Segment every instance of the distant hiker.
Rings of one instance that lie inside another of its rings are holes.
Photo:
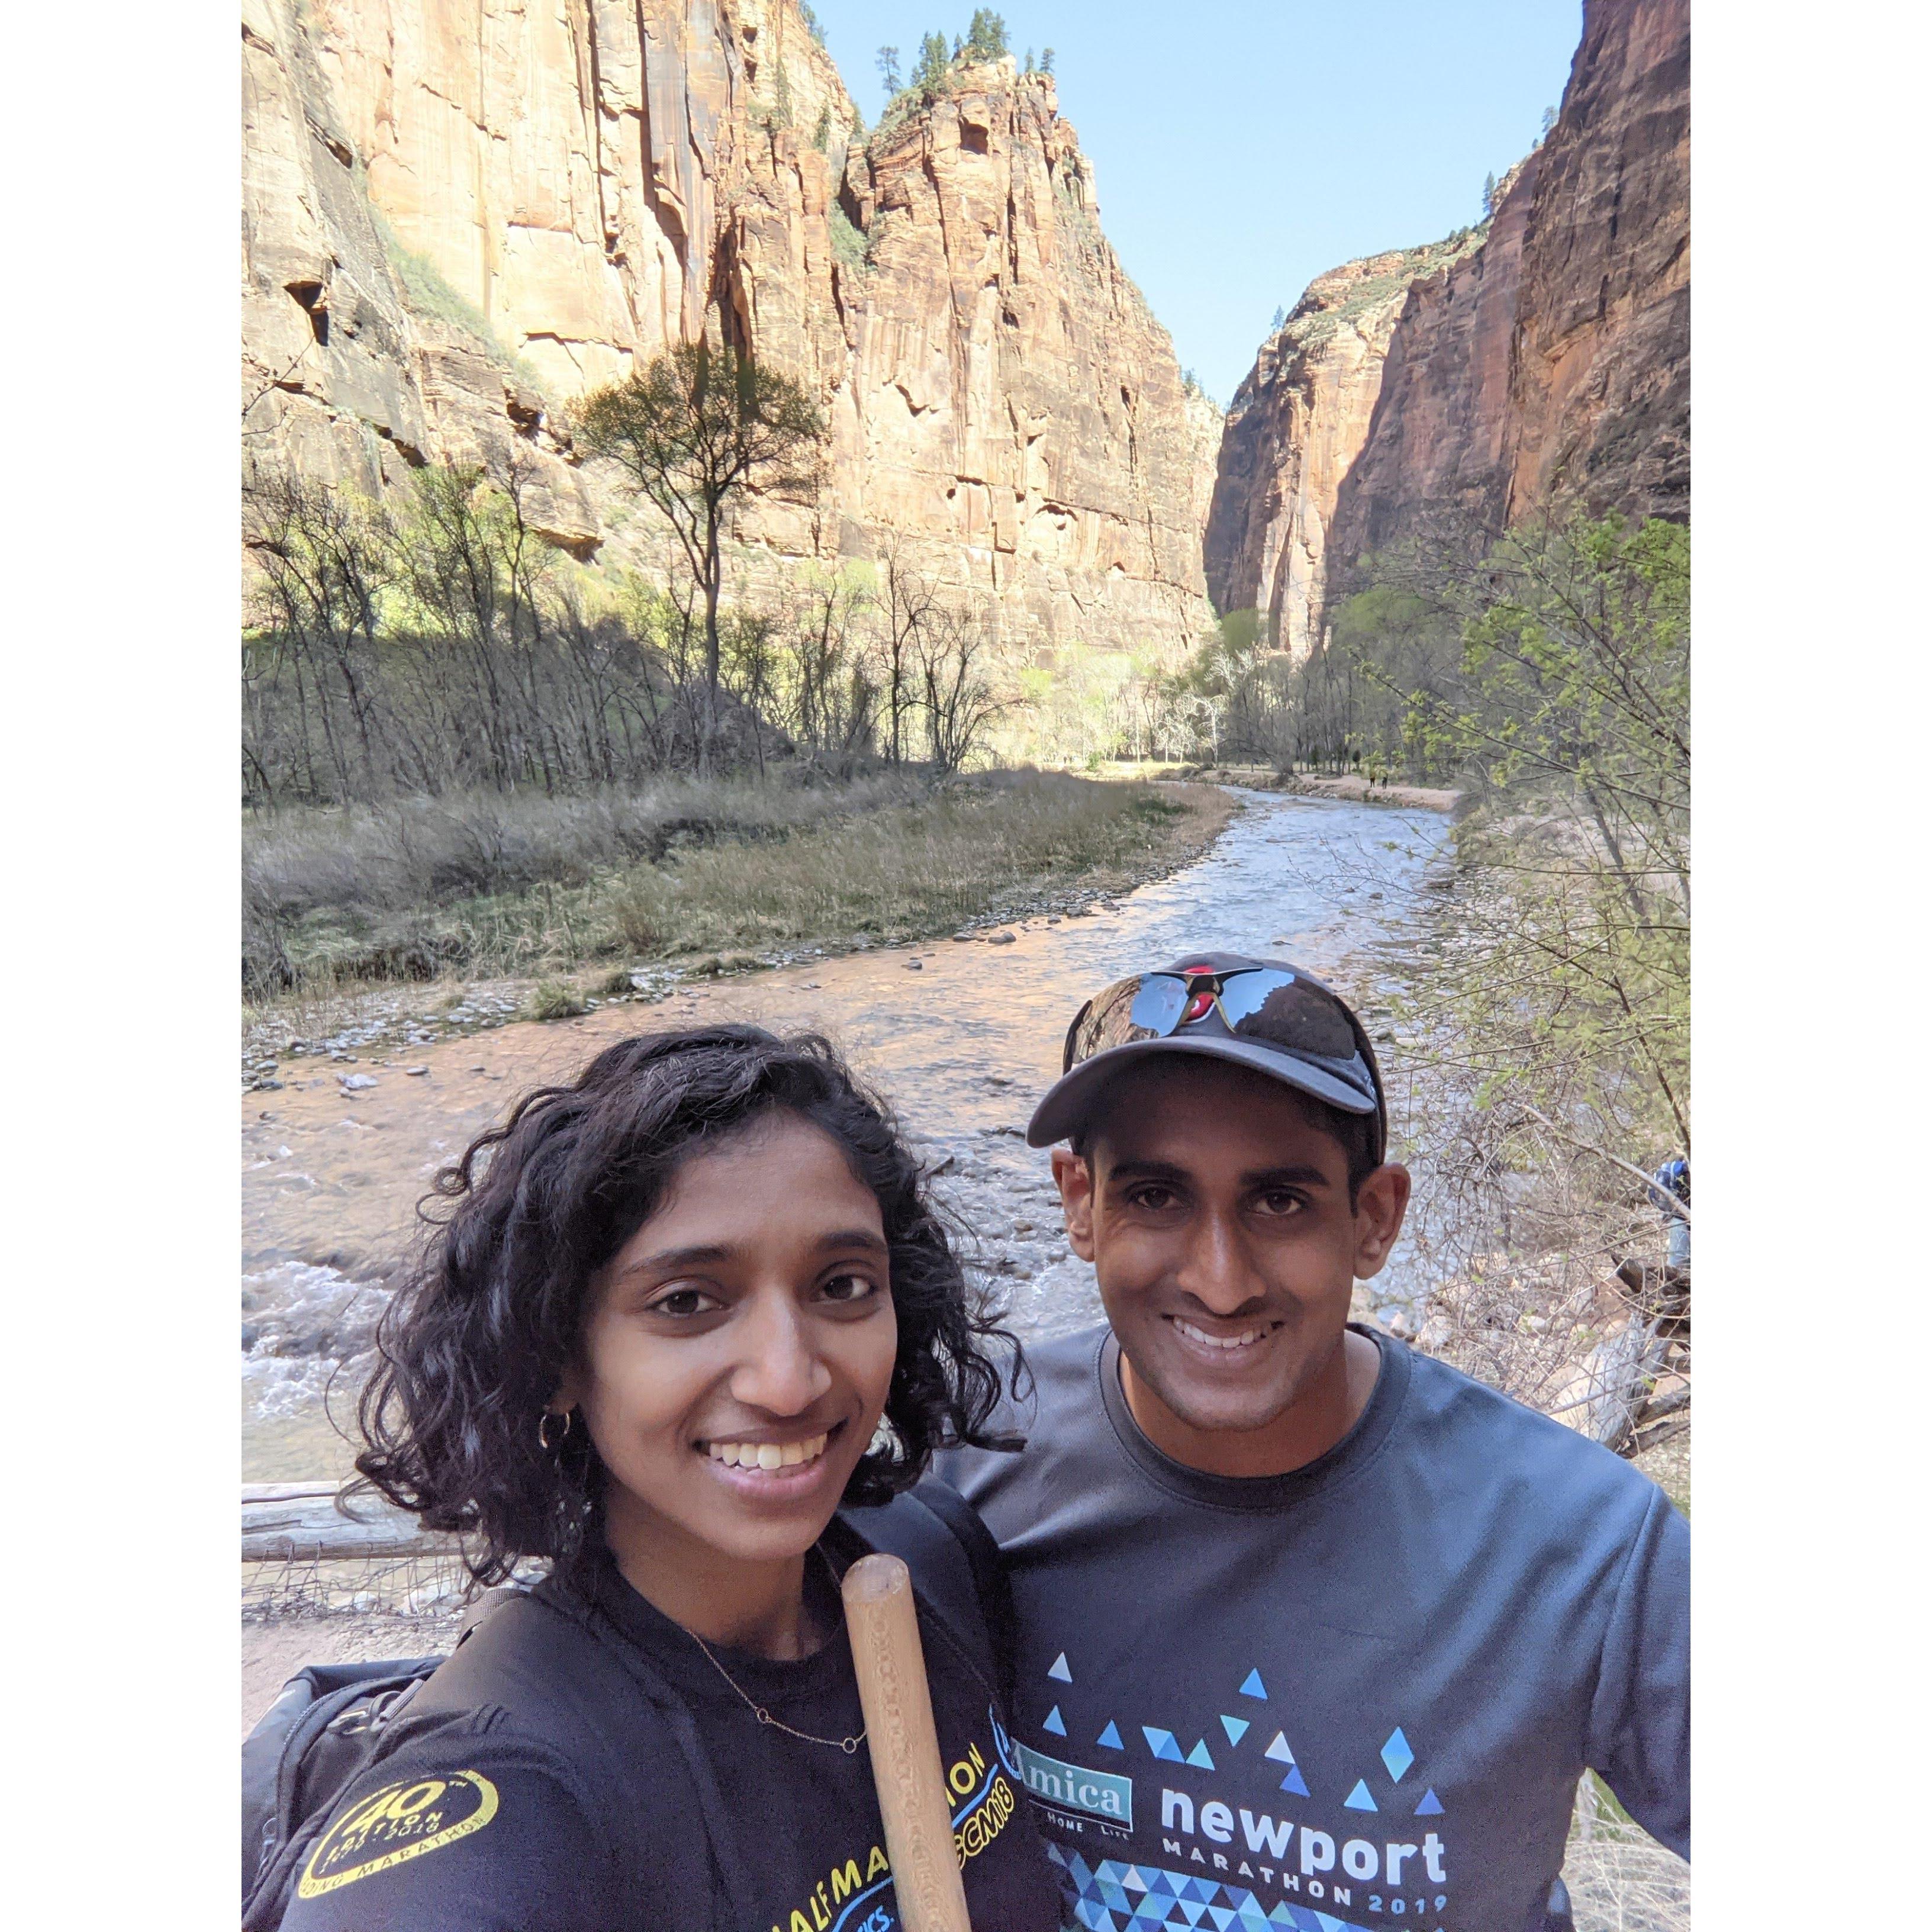
[[[1677,1210],[1676,1204],[1690,1204],[1690,1168],[1687,1159],[1676,1156],[1660,1167],[1652,1177],[1652,1198],[1665,1217],[1667,1229],[1667,1265],[1672,1269],[1688,1270],[1690,1253],[1690,1223]]]
[[[1072,1248],[1094,1264],[1109,1325],[1028,1350],[1037,1390],[999,1418],[1026,1433],[1023,1452],[950,1454],[941,1467],[983,1513],[1009,1560],[1018,1625],[1015,1753],[1084,1926],[1139,1924],[1146,1898],[1175,1901],[1150,1923],[1519,1931],[1568,1922],[1558,1882],[1579,1778],[1594,1768],[1641,1825],[1688,1856],[1688,1526],[1657,1486],[1598,1444],[1385,1335],[1348,1322],[1352,1282],[1381,1270],[1402,1227],[1410,1177],[1386,1159],[1387,1108],[1374,1052],[1358,1018],[1325,986],[1289,963],[1203,952],[1112,985],[1079,1010],[1027,1138],[1052,1156]]]
[[[724,1026],[627,1040],[599,1054],[573,1084],[532,1093],[438,1180],[450,1210],[426,1261],[383,1324],[380,1366],[362,1401],[363,1474],[430,1527],[466,1530],[478,1580],[494,1582],[522,1558],[548,1559],[550,1576],[488,1613],[398,1714],[276,1891],[246,1922],[305,1932],[761,1931],[766,1925],[881,1928],[899,1922],[838,1588],[842,1572],[874,1544],[863,1522],[893,1517],[940,1442],[982,1442],[998,1377],[982,1349],[989,1335],[895,1126],[822,1041]],[[971,1594],[974,1523],[956,1496],[927,1515],[968,1592],[947,1615],[915,1562],[922,1640],[974,1921],[992,1932],[1048,1932],[1060,1925],[1056,1887],[1006,1750],[988,1624]]]

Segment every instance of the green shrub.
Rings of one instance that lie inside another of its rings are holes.
[[[526,1009],[527,1018],[545,1022],[580,1016],[588,1010],[584,998],[574,986],[566,982],[546,980],[539,981],[530,994]]]

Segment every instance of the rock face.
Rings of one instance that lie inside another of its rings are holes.
[[[838,398],[838,468],[855,481],[863,522],[947,542],[968,577],[1045,641],[1190,634],[1202,621],[1195,432],[1169,339],[1123,271],[1100,228],[1090,170],[1044,75],[1016,76],[1010,60],[968,70],[961,86],[929,108],[883,124],[847,178],[866,256],[838,278],[850,350],[850,378]]]
[[[1586,8],[1584,32],[1560,118],[1544,146],[1523,250],[1510,397],[1514,429],[1509,513],[1513,516],[1551,496],[1574,493],[1593,505],[1680,518],[1689,514],[1690,0],[1596,0]]]
[[[1322,636],[1324,604],[1351,564],[1446,512],[1494,526],[1567,503],[1678,518],[1688,515],[1688,0],[1586,0],[1583,34],[1556,127],[1502,186],[1491,218],[1468,244],[1353,264],[1318,279],[1261,356],[1231,410],[1205,543],[1210,592],[1222,611],[1256,606],[1270,614],[1277,644],[1303,656]],[[1397,289],[1364,302],[1384,262]]]
[[[1431,248],[1394,252],[1345,265],[1312,283],[1288,319],[1262,346],[1254,368],[1237,392],[1227,416],[1205,529],[1204,562],[1210,596],[1221,611],[1258,608],[1269,618],[1270,637],[1298,659],[1318,641],[1310,627],[1324,601],[1329,527],[1344,477],[1365,442],[1380,389],[1391,335],[1414,284],[1476,247],[1472,232]]]
[[[1207,615],[1199,556],[1202,432],[1170,345],[1100,232],[1091,171],[1045,76],[1018,75],[1010,60],[954,69],[934,99],[904,101],[866,146],[837,68],[788,0],[244,0],[244,426],[250,445],[372,489],[422,462],[521,449],[544,530],[585,556],[645,556],[654,533],[574,457],[568,404],[710,326],[805,382],[825,406],[832,435],[824,486],[808,501],[754,500],[736,532],[748,578],[771,577],[809,560],[872,554],[892,532],[985,598],[1015,642],[1186,640]]]

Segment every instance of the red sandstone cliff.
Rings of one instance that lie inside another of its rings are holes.
[[[904,102],[866,143],[837,70],[789,0],[244,0],[244,394],[250,446],[373,488],[421,462],[519,446],[535,470],[538,525],[584,554],[631,554],[648,534],[574,458],[568,404],[711,321],[805,382],[825,406],[833,434],[824,489],[811,501],[758,500],[734,532],[751,576],[868,550],[895,532],[988,600],[1015,641],[1188,642],[1207,614],[1199,557],[1201,438],[1171,346],[1100,232],[1090,169],[1045,76],[1020,76],[1010,59],[956,69],[931,102]]]
[[[1269,343],[1231,410],[1205,543],[1210,594],[1222,610],[1258,606],[1270,614],[1280,645],[1303,655],[1321,634],[1323,604],[1351,564],[1439,512],[1460,513],[1494,526],[1564,503],[1681,518],[1688,514],[1688,0],[1586,0],[1583,33],[1556,127],[1506,183],[1478,248],[1420,266],[1400,299],[1364,310],[1354,347],[1338,333],[1310,344]],[[1381,257],[1320,278],[1297,308],[1297,318],[1331,305],[1334,290],[1391,258]]]
[[[1477,246],[1474,231],[1432,248],[1393,252],[1346,265],[1317,278],[1262,350],[1228,411],[1204,529],[1204,566],[1210,598],[1222,611],[1256,608],[1265,613],[1278,645],[1300,658],[1316,641],[1310,628],[1324,599],[1330,525],[1340,485],[1365,441],[1382,383],[1391,335],[1414,284]]]

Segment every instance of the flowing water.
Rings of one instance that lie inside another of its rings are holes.
[[[1058,1334],[1100,1318],[1090,1269],[1066,1252],[1046,1153],[1026,1148],[1022,1129],[1036,1097],[1058,1073],[1065,1028],[1082,1001],[1119,975],[1208,949],[1290,958],[1340,983],[1378,1033],[1373,950],[1406,914],[1448,822],[1437,813],[1244,794],[1243,809],[1205,858],[1083,916],[1027,920],[956,940],[823,960],[680,991],[657,1006],[620,1002],[568,1022],[526,1023],[348,1064],[292,1060],[284,1091],[244,1095],[244,1478],[265,1481],[338,1475],[353,1452],[329,1419],[350,1418],[376,1318],[412,1248],[416,1204],[435,1172],[532,1085],[564,1078],[611,1040],[658,1025],[730,1019],[826,1032],[890,1097],[949,1202],[974,1234],[974,1263],[1006,1288],[1022,1335]],[[1375,1286],[1384,1306],[1406,1299],[1400,1250]]]

